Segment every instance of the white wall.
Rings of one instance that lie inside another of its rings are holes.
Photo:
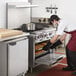
[[[46,7],[52,6],[51,5],[52,3],[54,7],[55,5],[58,6],[59,0],[32,0],[33,4],[35,4],[40,5],[38,7],[34,8],[33,9],[33,15],[31,16],[36,17],[48,17],[52,14],[49,12],[48,14],[46,11]]]
[[[74,25],[76,25],[76,0],[60,0],[59,5],[59,15],[71,24]]]
[[[19,28],[22,24],[25,24],[30,23],[30,8],[11,8],[9,7],[10,3],[9,2],[7,7],[8,7],[7,19],[8,19],[7,23],[9,23],[7,25],[9,29]],[[16,2],[12,2],[11,5],[30,5],[30,3],[26,2],[27,3],[23,2],[18,2],[20,3]]]
[[[37,0],[33,0],[33,4],[38,4],[39,6],[40,7],[33,8],[33,17],[48,17],[52,14],[46,12],[45,7],[50,6],[51,2],[52,1],[52,4],[55,5],[56,4],[57,5],[59,9],[58,8],[58,13],[60,16],[60,17],[64,18],[64,19],[69,21],[71,24],[75,24],[76,26],[76,0]],[[6,7],[5,3],[8,2],[18,2],[16,1],[21,2],[23,1],[27,2],[29,0],[0,0],[0,28],[3,27],[4,28],[6,24]]]
[[[7,2],[28,2],[28,0],[4,0]]]
[[[6,24],[6,2],[28,2],[28,0],[0,0],[0,28],[5,28]]]
[[[76,25],[76,0],[45,0],[46,1],[42,0],[33,0],[33,4],[37,4],[40,6],[38,7],[33,9],[33,15],[31,16],[36,17],[48,17],[52,14],[51,13],[47,13],[45,9],[45,7],[50,6],[51,2],[52,1],[52,4],[55,5],[56,4],[58,8],[58,15],[62,18],[66,20],[72,24]]]
[[[2,0],[0,2],[0,28],[5,26],[6,22],[5,24],[6,20],[6,17],[5,16],[6,12],[5,14],[6,10],[5,6],[5,2],[6,1]]]

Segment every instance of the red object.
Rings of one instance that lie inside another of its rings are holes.
[[[65,65],[57,64],[57,65],[48,70],[43,72],[38,75],[39,76],[72,76],[72,71],[63,71],[62,68],[66,66]]]
[[[68,44],[67,45],[68,49],[72,51],[76,51],[76,31],[71,31],[73,32],[65,32],[71,34],[71,38]]]
[[[62,59],[57,63],[67,64],[67,62],[66,57]]]
[[[40,50],[36,52],[35,53],[35,54],[39,54],[43,52],[44,52],[44,50]]]
[[[56,50],[55,54],[64,54],[66,53],[58,52]]]

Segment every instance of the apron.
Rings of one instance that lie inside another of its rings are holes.
[[[67,45],[67,48],[72,51],[76,51],[76,31],[71,31],[73,32],[65,32],[72,35],[71,36],[71,37]]]

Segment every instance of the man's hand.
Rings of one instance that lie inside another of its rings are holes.
[[[59,40],[61,39],[57,40],[51,47],[50,45],[50,49],[56,48],[58,46],[62,44],[63,43]]]
[[[51,48],[49,47],[53,44],[49,41],[51,40],[49,40],[46,45],[41,49],[47,51]]]

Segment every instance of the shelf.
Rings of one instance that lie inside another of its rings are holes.
[[[38,7],[38,5],[32,5],[28,2],[20,2],[22,3],[18,2],[11,2],[6,4],[9,6],[7,7],[12,8],[29,8]]]
[[[38,5],[17,5],[16,8],[29,8],[34,7],[38,7]]]

